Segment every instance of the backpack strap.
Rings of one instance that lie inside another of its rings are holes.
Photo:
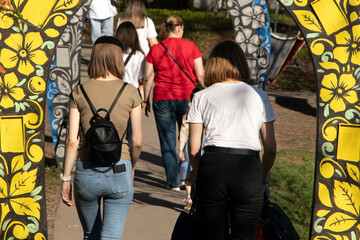
[[[110,115],[118,100],[123,91],[127,85],[129,83],[124,82],[124,83],[119,91],[112,104],[107,113],[106,117],[110,117]]]
[[[87,94],[85,90],[86,89],[84,89],[82,84],[80,84],[80,88],[85,98],[89,105],[94,116],[97,115],[97,112],[95,108]]]
[[[110,114],[115,106],[119,98],[127,84],[126,82],[125,82],[120,89],[115,98],[109,110],[107,112],[105,108],[101,108],[98,110],[96,110],[90,99],[87,94],[82,84],[80,84],[80,88],[85,98],[89,105],[94,116],[97,115],[99,111],[106,111],[107,113],[105,117],[105,118],[109,119],[110,115]]]
[[[124,63],[124,67],[125,67],[131,58],[135,51],[133,50],[132,50],[127,57]]]
[[[171,53],[165,46],[161,41],[160,43],[168,53],[174,61],[182,71],[190,80],[194,85],[196,88],[196,84],[185,71],[179,63]]]

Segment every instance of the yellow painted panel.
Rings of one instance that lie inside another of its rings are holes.
[[[360,125],[350,124],[340,124],[339,127],[338,147],[337,152],[337,159],[341,159],[349,161],[358,162],[360,161]]]
[[[35,25],[35,26],[40,27],[44,24],[50,13],[58,0],[28,0],[21,13],[24,19],[30,22]]]
[[[14,117],[1,117],[0,120],[0,151],[3,152],[17,152],[17,153],[26,151],[25,150],[25,143],[24,128],[23,117],[21,116],[18,116]]]
[[[349,23],[346,17],[346,16],[339,6],[336,0],[317,0],[313,2],[312,1],[311,5],[317,17],[321,23],[325,30],[328,35],[329,35],[349,25]]]

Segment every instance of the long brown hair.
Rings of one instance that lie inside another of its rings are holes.
[[[184,22],[182,18],[176,15],[171,15],[166,18],[164,23],[162,23],[160,27],[160,31],[159,36],[162,38],[166,38],[169,32],[175,32],[175,28],[178,26],[184,26]]]
[[[232,41],[224,41],[216,46],[211,53],[205,67],[205,75],[204,80],[206,87],[216,83],[224,81],[228,79],[232,79],[242,81],[247,83],[250,78],[250,72],[245,55],[240,46]]]
[[[102,43],[96,44],[93,47],[89,64],[88,71],[89,77],[94,79],[99,78],[106,78],[109,72],[110,73],[120,79],[122,79],[124,74],[123,53],[122,49],[120,47],[110,43]],[[115,37],[116,41],[118,41]]]
[[[115,33],[115,37],[122,43],[123,47],[125,53],[129,53],[129,51],[139,51],[143,53],[144,55],[144,53],[140,46],[138,36],[136,30],[134,26],[131,22],[122,22],[118,27]]]
[[[133,23],[136,29],[144,28],[145,26],[145,21],[147,17],[147,14],[146,9],[144,3],[140,0],[131,0],[129,4],[126,8],[121,17],[120,16],[121,21],[120,23],[124,22],[129,21]]]

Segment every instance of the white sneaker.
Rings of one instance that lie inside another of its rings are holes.
[[[180,189],[181,189],[185,190],[186,188],[185,181],[181,181],[180,185]]]
[[[180,191],[180,187],[172,187],[168,185],[165,187],[169,190],[174,191]]]

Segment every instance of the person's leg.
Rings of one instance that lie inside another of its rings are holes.
[[[205,152],[201,158],[200,163],[196,185],[196,228],[194,228],[198,231],[196,238],[202,240],[215,239],[219,240],[224,239],[228,232],[227,222],[228,214],[227,202],[228,198],[227,193],[227,189],[225,184],[226,176],[226,154],[208,153]]]
[[[180,132],[183,116],[186,114],[189,107],[189,100],[174,100],[175,105],[176,109],[176,119],[178,126],[178,131]]]
[[[103,223],[101,236],[101,240],[121,239],[123,232],[127,216],[132,202],[133,196],[133,191],[132,168],[130,160],[120,160],[117,165],[125,164],[126,171],[121,173],[115,173],[111,170],[110,172],[104,174],[104,179],[102,187],[103,197]]]
[[[93,46],[97,38],[99,38],[101,35],[101,20],[93,19],[90,18],[89,20],[91,29],[91,39]]]
[[[166,174],[167,182],[170,187],[178,187],[180,182],[179,178],[178,169],[178,156],[176,150],[176,119],[175,106],[174,101],[162,100],[154,100],[153,103],[153,109],[157,127],[160,143],[162,155],[163,160]]]
[[[86,161],[78,161],[76,164],[76,169],[74,181],[74,196],[77,210],[80,221],[81,222],[84,234],[84,239],[91,240],[100,239],[101,228],[100,199],[99,187],[96,180],[96,173],[91,170],[85,166],[88,162]]]
[[[235,155],[230,155],[228,163],[228,178],[227,180],[229,192],[229,207],[231,226],[231,240],[243,240],[255,240],[263,204],[263,193],[262,170],[262,166],[259,157]]]
[[[114,22],[114,17],[109,17],[109,18],[101,20],[101,36],[113,36]]]

